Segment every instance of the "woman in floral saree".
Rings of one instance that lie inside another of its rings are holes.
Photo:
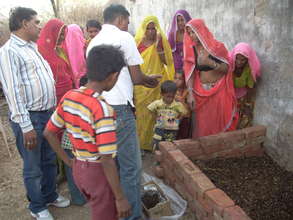
[[[154,16],[147,16],[143,21],[135,36],[136,43],[139,51],[144,61],[144,63],[140,66],[143,73],[147,75],[156,74],[162,75],[161,82],[168,80],[173,80],[174,74],[175,73],[171,49],[168,41],[165,35],[162,31],[159,24],[158,19]],[[136,86],[134,92],[134,97],[136,109],[137,127],[140,143],[141,148],[145,150],[152,150],[152,145],[153,129],[155,121],[155,118],[147,108],[148,105],[155,100],[160,98],[160,86],[153,89],[142,87],[144,86]]]
[[[237,120],[236,99],[233,85],[232,74],[232,70],[229,63],[229,57],[228,52],[223,43],[217,41],[201,19],[194,19],[186,24],[186,32],[184,38],[184,71],[189,93],[188,101],[195,114],[193,121],[193,132],[192,137],[196,138],[236,129]]]

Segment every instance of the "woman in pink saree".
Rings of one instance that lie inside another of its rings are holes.
[[[80,27],[76,24],[70,24],[72,25],[68,25],[68,29],[67,34],[65,40],[68,56],[70,62],[73,75],[73,79],[75,88],[79,88],[79,84],[81,77],[85,75],[86,71],[85,50],[84,52],[85,46],[85,39],[82,31]]]
[[[255,95],[255,86],[257,78],[261,76],[260,67],[260,62],[255,52],[251,46],[247,43],[241,42],[236,45],[230,53],[230,57],[232,65],[233,78],[235,89],[236,96],[238,103],[239,116],[239,120],[237,128],[241,129],[252,125]]]
[[[194,19],[186,24],[186,32],[184,38],[184,72],[189,94],[188,101],[194,113],[192,138],[196,138],[204,136],[216,134],[222,132],[233,130],[236,128],[237,120],[236,99],[233,84],[231,67],[229,61],[229,57],[228,52],[223,43],[217,41],[201,19]]]

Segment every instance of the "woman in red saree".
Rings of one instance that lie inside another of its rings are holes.
[[[57,100],[58,104],[60,100],[66,92],[73,88],[73,75],[69,60],[67,54],[66,46],[65,41],[65,36],[67,32],[67,27],[61,20],[57,19],[52,19],[47,22],[45,26],[41,29],[39,40],[37,41],[38,49],[42,56],[46,59],[50,66],[52,70],[56,84],[55,83],[56,90]]]
[[[189,94],[188,101],[194,113],[193,122],[193,128],[192,137],[196,138],[236,129],[237,120],[236,99],[233,84],[231,66],[230,68],[228,51],[222,42],[217,41],[201,19],[193,19],[187,23],[184,39],[184,72]]]

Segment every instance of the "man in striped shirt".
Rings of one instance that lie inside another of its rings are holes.
[[[100,45],[91,49],[87,59],[87,72],[88,82],[85,87],[70,91],[64,95],[46,127],[44,134],[53,148],[63,161],[69,166],[73,166],[73,176],[76,184],[89,202],[91,209],[92,220],[118,220],[118,218],[124,218],[130,216],[130,206],[124,195],[120,186],[116,164],[113,158],[117,152],[115,117],[113,108],[105,102],[105,100],[99,95],[104,91],[109,91],[116,84],[121,69],[126,65],[124,59],[123,53],[118,49],[112,46]],[[68,156],[62,148],[57,133],[65,128],[68,133],[71,142],[73,146],[73,152],[75,156],[74,163]]]
[[[61,196],[56,193],[56,166],[55,161],[57,157],[42,134],[46,124],[50,117],[52,108],[56,105],[56,96],[53,75],[48,64],[43,58],[38,51],[35,43],[38,38],[40,30],[40,22],[35,11],[29,8],[18,7],[10,12],[9,27],[11,32],[11,37],[0,50],[0,79],[6,99],[8,103],[10,112],[11,125],[16,138],[16,144],[19,152],[23,160],[23,176],[28,198],[30,202],[29,207],[32,216],[40,220],[52,220],[53,218],[47,208],[48,203],[60,207],[65,207],[69,205],[69,200]]]

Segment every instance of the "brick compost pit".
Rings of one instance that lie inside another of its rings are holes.
[[[155,172],[158,177],[163,178],[166,183],[177,190],[185,200],[186,199],[191,210],[195,212],[198,220],[252,220],[238,205],[237,207],[234,202],[225,192],[215,186],[205,174],[190,160],[206,160],[219,157],[226,158],[237,157],[264,156],[263,144],[266,134],[266,127],[262,126],[254,126],[245,129],[203,137],[196,140],[187,139],[170,142],[161,142],[159,146],[160,150],[155,152],[155,158],[160,165],[155,168]]]

